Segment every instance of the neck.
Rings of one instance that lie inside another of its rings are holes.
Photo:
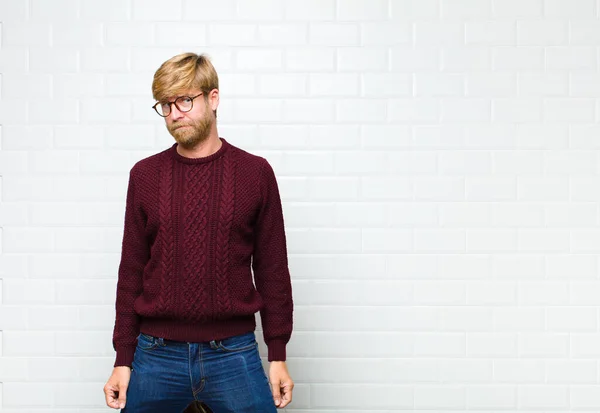
[[[201,158],[209,156],[213,154],[218,151],[222,147],[222,143],[215,130],[215,134],[211,133],[207,139],[192,148],[185,148],[178,144],[176,148],[177,152],[181,155],[188,158]]]

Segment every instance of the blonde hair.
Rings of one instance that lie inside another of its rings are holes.
[[[206,102],[208,98],[208,93],[214,89],[218,89],[218,76],[214,67],[207,56],[203,54],[188,53],[184,53],[175,56],[164,62],[155,73],[152,85],[152,93],[154,98],[158,101],[163,101],[170,97],[175,96],[193,89],[198,89],[204,92],[204,98]]]

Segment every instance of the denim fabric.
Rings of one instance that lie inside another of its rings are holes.
[[[276,409],[268,381],[260,359],[254,332],[216,341],[197,343],[176,342],[143,334],[139,335],[133,363],[130,382],[127,392],[126,406],[121,413],[180,413],[194,400],[203,402],[215,413],[276,413]]]

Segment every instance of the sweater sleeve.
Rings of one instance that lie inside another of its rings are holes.
[[[144,268],[150,257],[150,250],[145,234],[146,217],[137,199],[134,169],[130,173],[127,194],[121,257],[118,273],[115,310],[116,308],[116,316],[113,334],[113,347],[116,352],[116,358],[114,366],[131,366],[139,332],[139,319],[134,310],[134,303],[136,299],[142,292],[142,275]]]
[[[256,287],[263,300],[264,305],[260,312],[264,340],[268,347],[268,361],[286,361],[286,346],[291,336],[293,324],[293,304],[291,283],[288,263],[286,241],[282,208],[278,186],[273,170],[267,161],[264,160],[261,170],[260,184],[262,203],[257,222],[255,234],[254,253],[252,263]]]

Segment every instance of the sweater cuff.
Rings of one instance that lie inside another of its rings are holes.
[[[116,349],[116,359],[113,367],[121,366],[125,366],[132,367],[133,360],[136,347],[120,347]]]
[[[286,361],[286,341],[276,339],[271,341],[267,344],[268,348],[268,362],[275,361]]]

